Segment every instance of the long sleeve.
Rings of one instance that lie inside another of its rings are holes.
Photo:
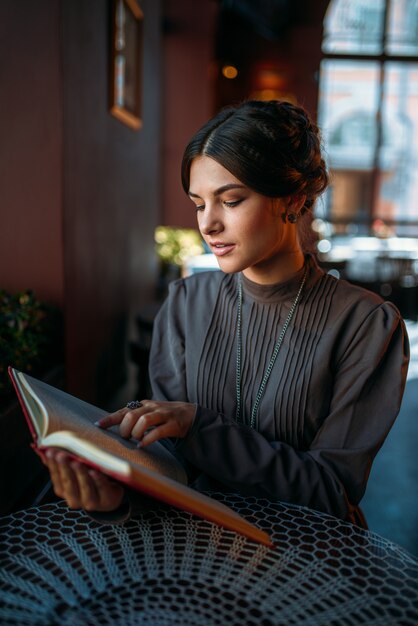
[[[200,404],[198,397],[195,422],[187,437],[178,443],[177,449],[192,465],[229,488],[241,492],[301,504],[348,519],[351,511],[359,502],[364,493],[373,459],[388,433],[399,410],[405,382],[408,357],[408,345],[403,323],[396,308],[375,298],[353,304],[360,294],[347,288],[349,297],[342,293],[333,297],[350,300],[342,315],[340,308],[333,317],[331,306],[324,329],[316,331],[314,356],[310,368],[319,373],[310,377],[306,397],[306,414],[300,420],[310,437],[299,445],[235,422],[232,403],[222,411]],[[156,397],[161,399],[193,401],[192,375],[187,385],[188,342],[194,336],[190,329],[190,313],[186,303],[188,296],[185,284],[178,284],[157,320],[151,360],[151,376]],[[320,416],[310,414],[309,393],[314,397],[327,399]],[[196,307],[195,323],[204,335],[205,328],[200,319],[200,308]],[[274,394],[270,393],[263,402],[266,423],[266,404],[275,400]],[[233,385],[235,381],[225,380],[225,386]],[[272,407],[270,422],[275,419]],[[214,374],[206,371],[207,378]]]

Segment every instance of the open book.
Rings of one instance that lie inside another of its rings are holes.
[[[268,546],[272,545],[268,534],[259,529],[227,506],[187,486],[187,476],[181,464],[161,443],[156,442],[142,449],[136,448],[136,442],[122,438],[118,433],[118,426],[105,430],[96,426],[95,422],[108,414],[102,410],[41,381],[10,367],[9,373],[21,405],[34,441],[33,447],[40,454],[49,447],[63,448],[75,458],[138,491],[239,533],[253,540]]]

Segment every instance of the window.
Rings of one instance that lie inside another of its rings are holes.
[[[322,129],[325,151],[331,175],[331,186],[324,205],[318,209],[318,216],[332,222],[335,233],[379,234],[378,228],[395,235],[418,235],[418,0],[331,0],[324,20],[323,57],[320,74],[319,123]]]

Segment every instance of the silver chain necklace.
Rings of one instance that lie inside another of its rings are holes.
[[[298,304],[306,280],[308,269],[306,268],[298,291],[276,343],[269,363],[258,390],[256,398],[251,413],[250,427],[254,428],[260,403],[286,332]],[[236,373],[236,421],[240,423],[241,417],[241,404],[242,400],[241,387],[241,367],[242,345],[242,332],[241,328],[242,322],[242,282],[241,275],[238,276],[238,300],[237,323],[237,350]]]

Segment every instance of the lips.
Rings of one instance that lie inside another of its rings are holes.
[[[235,247],[235,244],[230,243],[214,242],[215,243],[210,243],[210,246],[213,253],[217,256],[223,256],[230,253]]]

